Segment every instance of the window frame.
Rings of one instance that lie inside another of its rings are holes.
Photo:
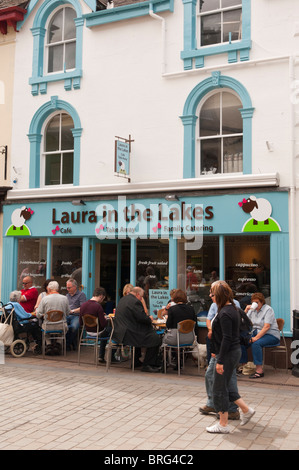
[[[28,136],[30,144],[30,155],[29,178],[29,188],[54,187],[54,185],[47,185],[46,187],[41,179],[42,156],[43,150],[41,146],[43,139],[43,133],[45,129],[45,124],[48,120],[49,116],[53,116],[58,111],[66,112],[72,118],[74,125],[72,132],[74,139],[73,170],[73,181],[72,185],[58,185],[58,187],[71,186],[79,186],[80,174],[80,152],[82,129],[80,119],[78,114],[72,105],[62,100],[59,100],[57,96],[53,96],[50,101],[41,106],[34,115],[30,125]]]
[[[79,0],[49,0],[42,3],[34,19],[33,26],[31,30],[33,37],[33,56],[32,75],[29,80],[32,95],[36,96],[40,94],[47,94],[47,88],[49,83],[63,81],[65,90],[80,89],[81,85],[82,71],[83,32],[84,20],[81,7]],[[47,62],[46,40],[47,28],[51,19],[55,13],[60,8],[64,8],[69,7],[74,9],[76,13],[76,17],[74,20],[76,28],[76,47],[75,68],[65,71],[47,73]]]
[[[41,159],[41,173],[40,177],[41,187],[46,188],[58,186],[56,187],[68,187],[66,186],[72,187],[74,183],[62,183],[63,173],[63,154],[66,153],[66,154],[73,153],[73,165],[74,163],[74,144],[72,149],[62,150],[61,146],[62,126],[62,115],[66,114],[72,119],[70,115],[63,110],[58,111],[53,113],[45,120],[42,131],[42,136]],[[57,155],[60,154],[60,183],[55,185],[50,184],[46,184],[46,159],[48,155]],[[60,116],[59,129],[59,149],[54,151],[45,151],[46,134],[47,128],[50,123],[56,116]]]
[[[181,118],[184,128],[184,147],[183,178],[196,178],[196,133],[198,117],[197,113],[198,105],[205,97],[209,93],[214,90],[226,88],[236,93],[242,103],[242,107],[240,110],[243,121],[243,174],[252,174],[252,120],[254,109],[252,105],[250,97],[245,87],[238,81],[232,77],[221,75],[220,71],[214,71],[210,77],[202,81],[192,89],[186,100]]]
[[[62,26],[63,36],[65,31],[65,11],[68,7],[76,11],[68,5],[63,5],[56,8],[51,14],[47,21],[46,29],[45,44],[45,61],[44,65],[45,75],[49,76],[53,74],[63,73],[66,71],[71,71],[75,70],[76,66],[71,68],[66,68],[64,71],[64,65],[66,61],[66,44],[75,43],[76,45],[77,41],[76,35],[74,38],[66,39],[64,38],[60,41],[53,43],[48,42],[49,29],[50,25],[54,17],[58,12],[63,11],[63,22]],[[49,72],[49,54],[50,48],[54,47],[62,44],[63,48],[63,64],[62,69],[57,71]]]
[[[224,166],[223,141],[224,138],[235,137],[242,137],[243,141],[243,133],[227,134],[223,134],[222,123],[222,105],[223,93],[229,93],[234,96],[240,100],[240,109],[242,105],[240,98],[237,93],[230,89],[226,88],[222,88],[220,89],[216,89],[209,93],[205,95],[198,105],[197,112],[198,118],[196,124],[196,159],[195,168],[196,174],[200,177],[208,175],[202,172],[201,167],[202,154],[201,149],[201,142],[218,138],[221,140],[221,170],[216,173],[217,175],[240,174],[243,172],[223,172]],[[221,105],[220,120],[220,127],[221,125],[220,133],[212,136],[200,136],[200,119],[201,111],[204,105],[209,98],[219,94],[221,95],[220,101]],[[242,163],[243,161],[243,155],[242,157]]]
[[[199,31],[198,40],[198,47],[208,47],[216,45],[225,44],[232,42],[239,41],[242,39],[242,0],[239,1],[241,2],[237,5],[233,5],[228,7],[222,7],[222,4],[217,10],[212,10],[205,12],[200,12],[200,8],[197,14],[197,26]],[[217,43],[213,43],[208,45],[202,45],[201,42],[202,33],[201,29],[202,25],[201,19],[208,16],[216,14],[220,14],[221,22],[221,41]],[[223,41],[224,31],[224,20],[223,15],[227,12],[235,11],[241,9],[241,37],[235,40],[227,41]],[[222,0],[220,0],[221,4]]]
[[[197,35],[200,35],[200,29],[198,23],[199,8],[198,5],[199,0],[183,0],[184,10],[184,48],[180,55],[183,61],[185,70],[190,70],[194,68],[204,68],[205,57],[227,53],[228,63],[234,63],[239,61],[245,61],[249,60],[251,45],[251,0],[242,0],[242,39],[212,45],[200,46],[197,45]],[[227,7],[230,9],[233,7]]]

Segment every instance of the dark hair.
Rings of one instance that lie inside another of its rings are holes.
[[[102,287],[98,287],[94,289],[93,296],[95,297],[102,296],[106,297],[106,292],[104,288]]]
[[[236,308],[235,306],[233,293],[229,285],[224,281],[215,281],[211,286],[211,291],[215,296],[216,303],[218,307],[218,311],[220,311],[226,304],[228,302],[230,303]]]
[[[173,294],[172,298],[173,302],[177,303],[181,302],[182,303],[187,303],[187,296],[185,292],[181,289],[176,289],[174,293]]]
[[[46,279],[43,285],[43,289],[46,293],[47,292],[47,288],[49,283],[54,280],[52,279]]]
[[[263,306],[265,303],[265,298],[263,294],[258,292],[255,293],[253,293],[251,297],[251,302],[255,301],[256,300],[260,301]]]

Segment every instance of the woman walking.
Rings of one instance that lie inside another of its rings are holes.
[[[213,401],[215,409],[219,414],[220,418],[219,422],[205,429],[211,433],[230,433],[231,429],[228,423],[228,411],[230,402],[234,402],[241,410],[241,426],[245,425],[252,417],[255,413],[254,409],[249,407],[240,396],[238,391],[237,386],[231,387],[230,380],[239,363],[241,352],[239,336],[240,320],[240,316],[233,300],[233,294],[231,289],[227,283],[223,281],[216,281],[211,288],[211,296],[213,296],[218,308],[218,312],[212,323],[211,353],[216,354],[216,370],[213,391]]]

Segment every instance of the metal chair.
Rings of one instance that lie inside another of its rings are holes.
[[[182,321],[177,324],[177,334],[176,336],[177,340],[177,344],[173,345],[166,343],[162,344],[163,350],[164,373],[166,373],[167,366],[166,362],[166,356],[167,348],[171,353],[171,349],[175,349],[177,351],[178,365],[178,375],[180,375],[180,368],[181,362],[180,353],[182,350],[182,358],[183,362],[181,367],[184,368],[184,364],[185,354],[192,353],[192,349],[194,342],[196,339],[195,332],[195,328],[196,322],[190,319],[186,320]],[[184,336],[190,333],[193,332],[193,338],[192,342],[188,341],[189,342],[184,342]],[[200,371],[200,367],[199,354],[198,357],[198,374]]]
[[[94,350],[94,358],[96,366],[98,366],[98,347],[100,343],[99,336],[99,325],[98,318],[91,315],[87,314],[82,316],[83,325],[81,331],[78,344],[78,364],[80,365],[81,350],[81,346],[93,346]],[[88,330],[92,329],[96,328],[95,334],[91,334]]]
[[[277,318],[276,320],[279,330],[280,330],[281,338],[283,344],[280,344],[276,346],[266,346],[274,356],[275,358],[274,363],[274,367],[276,371],[276,355],[280,353],[285,353],[285,357],[286,373],[288,369],[288,352],[285,337],[283,331],[284,326],[285,322],[283,318]]]
[[[45,356],[46,338],[48,335],[53,341],[58,339],[62,341],[64,356],[66,356],[66,344],[67,322],[63,319],[64,315],[64,312],[57,310],[49,310],[45,315],[42,327],[42,351],[43,357]],[[57,327],[52,329],[53,326]]]
[[[109,340],[107,344],[106,365],[106,371],[107,373],[109,369],[111,364],[112,349],[116,349],[121,348],[128,345],[121,344],[123,343],[118,343],[116,342],[112,339],[114,331],[114,319],[110,316],[112,330],[110,336]],[[134,372],[135,354],[135,347],[133,346],[128,346],[130,347],[131,355],[131,367],[133,372]]]

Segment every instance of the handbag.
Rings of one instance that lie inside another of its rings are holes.
[[[12,324],[12,311],[9,316],[6,319],[4,323],[0,323],[0,341],[6,346],[8,346],[12,344],[14,340],[14,332]]]

